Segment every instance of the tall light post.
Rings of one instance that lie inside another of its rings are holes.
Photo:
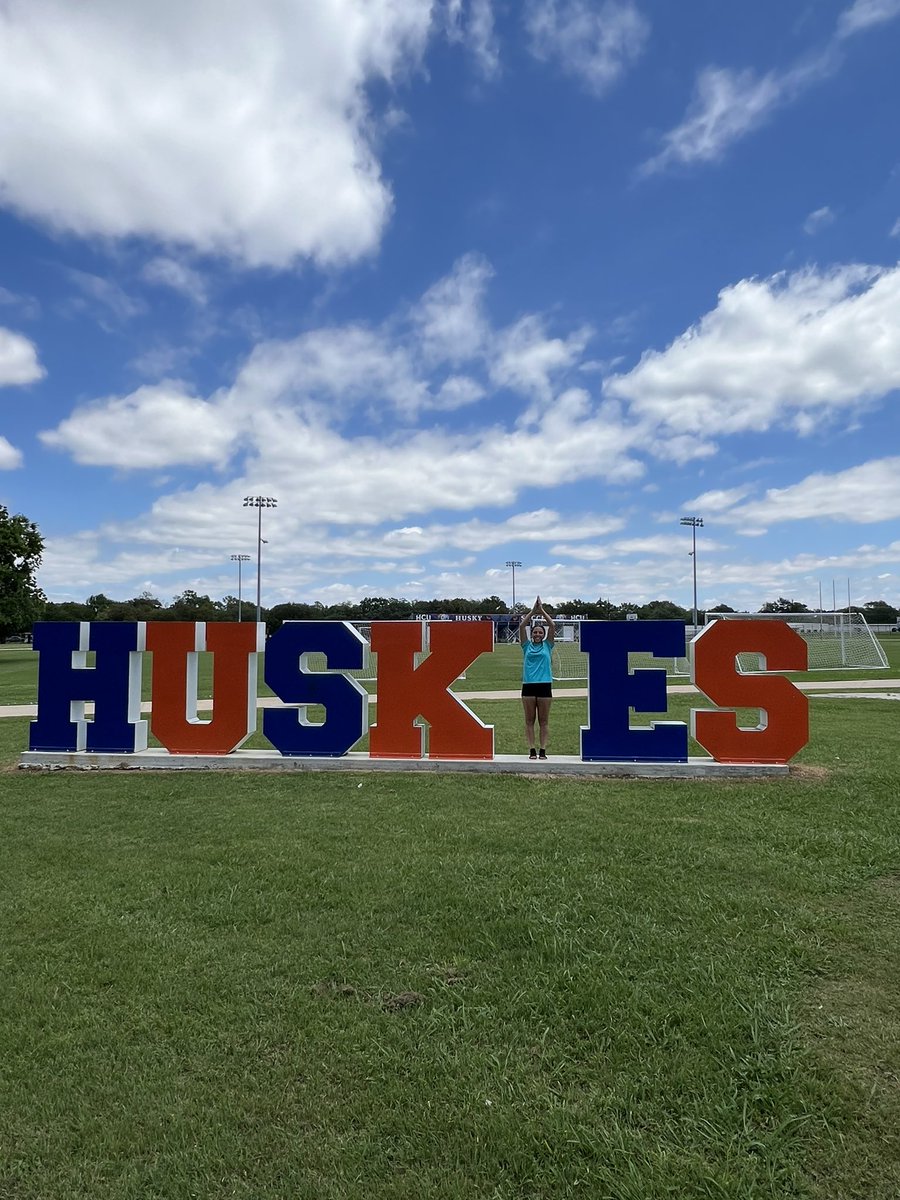
[[[691,517],[681,517],[680,525],[692,528],[692,549],[690,553],[693,561],[693,624],[695,632],[698,624],[697,591],[697,569],[696,546],[696,530],[703,527],[703,518],[695,516]]]
[[[261,619],[261,549],[262,543],[261,528],[262,512],[263,508],[276,508],[278,503],[277,498],[256,495],[258,496],[246,496],[243,501],[243,507],[256,507],[258,511],[257,564],[257,585],[256,618],[257,624]]]
[[[515,573],[516,568],[522,568],[522,562],[515,560],[506,560],[505,566],[512,569],[512,612],[515,613],[516,603],[516,596]]]
[[[242,563],[250,561],[250,555],[244,554],[231,554],[230,560],[238,563],[238,617],[239,623],[242,619]]]

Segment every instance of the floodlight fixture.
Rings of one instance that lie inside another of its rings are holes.
[[[230,560],[238,563],[238,622],[242,621],[242,567],[243,563],[251,561],[251,556],[247,554],[231,554]]]
[[[257,507],[258,516],[257,555],[257,586],[256,619],[258,623],[261,618],[261,547],[263,542],[261,530],[262,512],[264,508],[277,508],[278,502],[276,498],[268,496],[256,495],[258,496],[244,496],[243,507]]]
[[[680,525],[690,527],[692,531],[692,548],[690,552],[693,562],[693,624],[695,634],[698,622],[697,589],[697,567],[696,544],[696,530],[704,525],[703,518],[696,516],[685,516],[680,519]]]
[[[515,574],[516,568],[522,568],[522,562],[515,560],[506,560],[505,566],[511,569],[512,573],[512,612],[515,613],[516,605],[516,589]]]

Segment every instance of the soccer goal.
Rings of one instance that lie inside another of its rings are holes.
[[[557,620],[552,662],[553,676],[555,680],[587,680],[588,657],[580,648],[580,628],[582,623]],[[629,666],[631,670],[647,668],[664,669],[669,676],[690,676],[690,665],[687,657],[669,658],[657,657],[647,653],[630,653]]]
[[[884,650],[869,628],[861,612],[757,613],[707,613],[706,624],[716,620],[757,620],[785,622],[803,637],[809,648],[809,670],[882,669],[889,666]],[[751,672],[760,670],[758,654],[742,654],[737,657],[741,670]]]

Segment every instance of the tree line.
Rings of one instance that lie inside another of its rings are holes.
[[[422,616],[463,615],[502,616],[523,615],[529,607],[518,603],[514,611],[496,594],[481,598],[415,599],[375,596],[329,605],[318,602],[285,602],[261,610],[261,617],[271,635],[286,621],[307,620],[346,620],[350,621],[407,620]],[[83,604],[72,602],[45,602],[42,615],[43,620],[102,620],[109,621],[162,620],[185,621],[238,621],[238,598],[229,595],[218,601],[188,589],[176,596],[168,607],[148,592],[126,601],[114,601],[102,594],[92,596]],[[665,598],[644,604],[632,603],[615,604],[602,598],[592,601],[578,598],[546,607],[557,617],[626,621],[632,615],[641,620],[678,620],[690,625],[693,612]],[[870,624],[894,624],[898,618],[898,610],[885,601],[873,601],[849,610],[862,612]],[[760,613],[815,614],[802,602],[781,598],[762,605]],[[734,608],[723,604],[697,613],[701,624],[708,613],[735,612]],[[255,604],[243,603],[242,619],[255,620]]]
[[[368,596],[357,602],[349,601],[328,605],[318,602],[285,602],[261,610],[261,617],[271,634],[286,621],[305,620],[345,620],[362,622],[382,620],[407,620],[422,616],[464,615],[499,616],[521,615],[529,611],[526,604],[518,603],[514,610],[496,594],[476,599],[460,597],[452,598],[411,599],[396,597]],[[175,596],[168,606],[148,592],[124,601],[114,600],[101,593],[91,596],[84,602],[43,602],[41,619],[53,621],[92,620],[116,621],[155,620],[192,621],[235,621],[239,619],[238,599],[230,594],[219,601],[190,589]],[[631,613],[643,619],[672,619],[690,621],[691,612],[668,600],[655,600],[648,604],[615,604],[601,598],[596,601],[576,599],[548,607],[557,617],[583,617],[589,619],[626,620]],[[240,616],[245,620],[255,620],[256,604],[244,602]]]

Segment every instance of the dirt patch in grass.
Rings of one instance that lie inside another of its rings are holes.
[[[320,998],[351,998],[357,996],[357,990],[353,985],[343,982],[332,980],[324,980],[313,984],[310,990],[313,995]]]
[[[832,775],[832,771],[828,768],[810,764],[791,764],[790,769],[790,778],[803,782],[816,783],[828,782]]]
[[[419,992],[409,991],[396,994],[385,995],[382,999],[382,1007],[389,1012],[399,1012],[418,1007],[425,1002],[425,996]]]

